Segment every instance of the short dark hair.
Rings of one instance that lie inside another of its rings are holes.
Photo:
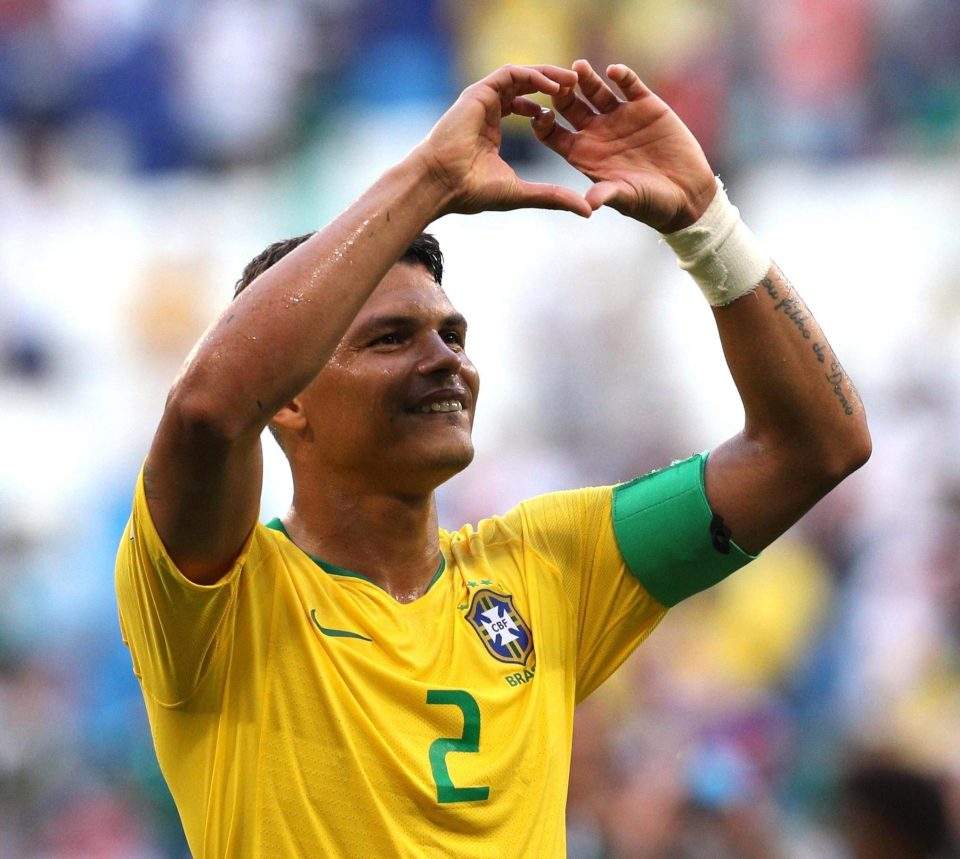
[[[314,231],[299,236],[278,241],[270,245],[248,263],[235,285],[234,298],[238,295],[261,274],[312,236]],[[442,284],[443,268],[443,255],[437,240],[432,234],[424,232],[418,235],[397,261],[410,264],[421,264],[429,271],[438,285]]]

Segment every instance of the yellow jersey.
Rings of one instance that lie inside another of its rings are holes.
[[[304,554],[276,522],[256,525],[230,573],[213,586],[198,586],[182,576],[165,551],[148,512],[141,475],[118,556],[116,574],[121,629],[144,694],[157,754],[196,859],[304,857],[565,857],[565,808],[574,706],[608,677],[660,621],[677,594],[665,591],[655,598],[636,576],[645,559],[628,547],[633,576],[621,555],[622,529],[644,516],[626,502],[618,520],[613,487],[593,488],[539,496],[498,517],[440,535],[442,562],[426,594],[410,604],[400,604],[372,581]],[[641,507],[663,508],[648,491]]]

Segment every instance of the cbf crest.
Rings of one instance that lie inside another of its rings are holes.
[[[482,589],[475,592],[466,617],[491,655],[501,662],[524,665],[534,651],[532,631],[515,606],[512,595],[501,594],[487,589]]]

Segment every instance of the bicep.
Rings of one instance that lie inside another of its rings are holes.
[[[747,552],[757,554],[798,521],[826,492],[820,481],[812,479],[816,473],[814,465],[791,459],[781,451],[739,434],[713,449],[707,459],[705,471],[705,492],[711,509],[731,532],[733,540]]]
[[[147,505],[159,536],[172,560],[185,577],[198,584],[212,584],[228,572],[256,522],[262,482],[262,454],[259,436],[228,440],[184,419],[168,404],[144,466],[144,487]]]

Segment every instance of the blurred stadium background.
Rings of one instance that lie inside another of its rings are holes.
[[[6,0],[0,4],[0,808],[0,856],[21,859],[180,859],[188,854],[154,757],[139,691],[117,631],[111,565],[135,479],[170,383],[192,342],[225,302],[244,263],[269,242],[325,223],[422,135],[462,86],[504,62],[627,61],[672,104],[697,134],[748,221],[806,297],[864,396],[876,442],[873,460],[747,570],[677,609],[619,674],[580,709],[568,817],[572,858],[857,857],[851,843],[886,831],[870,814],[906,786],[930,784],[956,822],[960,805],[960,464],[960,3],[948,0],[485,0]],[[706,306],[651,233],[607,212],[586,223],[560,212],[446,218],[435,226],[448,257],[447,290],[471,320],[471,353],[484,374],[475,465],[442,492],[442,521],[448,528],[502,510],[534,492],[622,480],[718,442],[739,428],[740,413]],[[585,185],[517,123],[509,123],[503,150],[524,176]],[[284,512],[288,482],[271,442],[263,517]],[[902,828],[937,833],[936,801],[899,805]]]

